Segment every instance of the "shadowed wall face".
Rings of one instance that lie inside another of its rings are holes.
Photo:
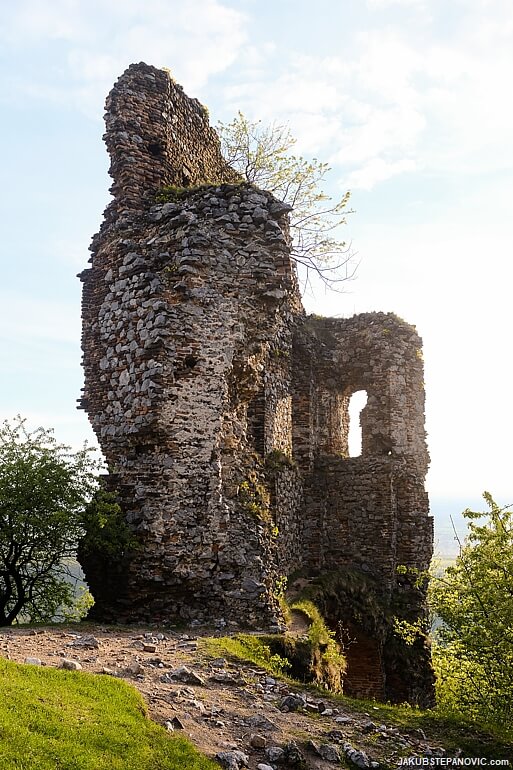
[[[110,153],[113,197],[99,234],[93,238],[91,267],[83,272],[83,338],[85,385],[81,405],[86,410],[109,465],[109,485],[116,490],[138,546],[114,562],[101,552],[82,556],[82,562],[95,599],[94,616],[111,621],[162,621],[174,619],[269,628],[280,624],[279,593],[285,578],[301,568],[307,575],[355,570],[376,582],[381,603],[391,608],[399,591],[397,565],[425,569],[432,551],[432,533],[424,482],[428,459],[425,441],[423,371],[416,330],[391,314],[373,313],[342,320],[305,317],[290,256],[287,207],[268,194],[240,181],[220,155],[218,138],[208,124],[205,109],[174,84],[167,73],[141,64],[131,66],[117,82],[107,100],[105,140]],[[361,658],[354,657],[353,686],[387,696],[387,633],[385,625],[367,635],[359,629]],[[366,390],[369,399],[362,413],[362,455],[348,458],[349,398],[357,390]],[[423,596],[405,602],[414,618],[423,612]],[[176,187],[166,202],[156,202],[156,193],[168,184]],[[348,625],[355,624],[349,600],[343,611]]]

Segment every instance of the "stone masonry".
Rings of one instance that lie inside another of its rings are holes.
[[[392,314],[370,313],[344,320],[306,316],[301,304],[288,234],[288,206],[241,180],[221,157],[217,135],[209,126],[205,108],[187,96],[166,72],[140,63],[127,68],[107,99],[105,140],[110,154],[113,199],[92,245],[91,267],[83,271],[83,340],[85,384],[81,405],[87,412],[109,466],[108,485],[115,490],[137,544],[114,562],[101,552],[81,559],[95,601],[94,616],[116,622],[183,620],[268,628],[280,623],[279,594],[285,579],[300,571],[311,578],[330,572],[355,571],[375,584],[383,606],[401,606],[400,617],[416,620],[424,611],[424,596],[396,569],[400,565],[422,571],[428,567],[432,551],[432,527],[424,485],[428,462],[424,426],[424,398],[421,341],[413,328]],[[387,659],[388,628],[364,633],[356,617],[347,622],[365,659],[353,653],[353,692],[404,699],[412,690]],[[367,390],[368,402],[362,414],[362,456],[348,458],[349,397],[357,390]],[[420,652],[419,665],[429,688],[426,654]],[[158,202],[159,191],[173,185],[166,202]]]

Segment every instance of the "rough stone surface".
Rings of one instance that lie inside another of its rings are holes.
[[[60,664],[60,668],[67,670],[73,671],[77,671],[82,669],[82,665],[77,661],[70,659],[62,659]]]
[[[321,744],[318,748],[318,752],[321,757],[327,761],[336,763],[340,762],[340,754],[337,748],[330,744]]]
[[[291,694],[284,697],[280,704],[280,710],[295,711],[300,708],[304,708],[306,705],[305,699],[301,696]]]
[[[372,766],[369,758],[365,752],[360,750],[355,749],[351,744],[344,744],[344,753],[347,759],[349,759],[356,767],[364,769]]]
[[[285,755],[285,750],[278,746],[273,746],[266,749],[265,752],[267,759],[272,762],[278,762],[282,761]]]
[[[85,383],[81,406],[86,410],[110,468],[108,485],[118,493],[120,505],[139,545],[116,560],[100,552],[79,555],[96,602],[91,617],[114,622],[176,621],[233,623],[258,628],[282,624],[278,595],[282,579],[301,568],[312,575],[352,569],[375,580],[382,605],[413,621],[424,612],[424,598],[396,568],[427,569],[432,551],[432,526],[424,484],[428,463],[424,425],[424,397],[421,341],[414,328],[392,314],[368,313],[345,319],[306,317],[301,304],[288,234],[288,206],[248,184],[242,184],[220,156],[218,140],[197,100],[189,99],[164,71],[141,64],[131,66],[118,80],[107,100],[105,140],[110,153],[113,196],[99,234],[93,238],[91,266],[83,272],[83,340]],[[354,694],[424,702],[432,690],[426,649],[393,646],[391,626],[370,630],[348,622],[349,634],[358,642],[350,647],[346,690]],[[348,458],[349,398],[357,390],[367,390],[368,402],[361,415],[362,456]],[[171,201],[159,204],[154,196],[163,185],[182,187]]]
[[[204,685],[205,683],[203,679],[196,673],[185,666],[181,666],[167,675],[169,678],[174,679],[178,681],[190,684],[199,685]]]
[[[234,751],[220,752],[216,755],[216,758],[223,768],[227,770],[239,770],[244,767],[248,767],[249,757],[241,751],[235,750]]]

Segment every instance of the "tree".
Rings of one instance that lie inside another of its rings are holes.
[[[292,257],[298,265],[304,269],[305,283],[309,283],[311,270],[317,274],[325,284],[334,289],[354,276],[356,270],[353,253],[347,243],[335,237],[336,229],[346,223],[350,193],[346,192],[339,202],[335,202],[321,190],[321,186],[329,169],[328,165],[315,159],[308,161],[289,152],[296,142],[287,127],[279,124],[263,127],[260,121],[250,122],[240,111],[237,117],[228,124],[219,123],[218,127],[223,155],[227,161],[244,179],[267,191],[291,206],[290,223],[292,243]]]
[[[511,725],[513,714],[513,511],[511,507],[500,508],[488,492],[484,496],[489,509],[485,512],[464,511],[464,515],[469,521],[469,534],[454,565],[447,568],[444,575],[431,581],[430,596],[432,608],[442,621],[434,648],[434,660],[439,679],[438,690],[440,706],[495,725]]]
[[[73,452],[70,447],[56,443],[52,431],[41,428],[29,432],[23,419],[19,417],[11,424],[6,420],[0,430],[0,626],[9,626],[19,617],[29,621],[42,621],[49,620],[73,607],[75,600],[74,586],[70,579],[71,571],[65,559],[74,558],[79,540],[84,532],[83,522],[85,508],[98,487],[97,475],[98,465],[91,457],[91,449],[87,448]]]

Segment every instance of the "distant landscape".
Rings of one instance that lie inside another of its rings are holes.
[[[435,558],[444,559],[454,559],[459,553],[458,537],[463,544],[467,532],[467,521],[461,513],[468,508],[472,510],[485,510],[485,505],[483,500],[479,498],[475,499],[462,500],[432,497],[430,501],[431,513],[434,518],[435,525],[434,554]]]

